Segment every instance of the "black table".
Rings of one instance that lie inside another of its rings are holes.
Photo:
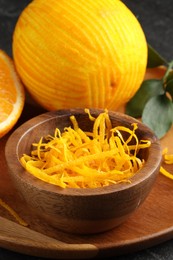
[[[167,61],[171,61],[173,58],[173,4],[172,0],[154,0],[156,1],[148,0],[143,1],[129,0],[122,0],[133,12],[137,17],[141,24],[145,33],[148,43],[150,43]],[[14,28],[16,22],[19,15],[24,8],[32,0],[0,0],[0,49],[5,50],[11,57],[12,55],[11,45],[12,39],[12,35]],[[125,251],[123,256],[115,257],[109,259],[126,260],[157,260],[169,260],[173,259],[173,240],[170,240],[164,243],[142,251],[127,255],[125,255]],[[23,255],[18,253],[15,253],[5,249],[0,249],[0,260],[4,260],[8,259],[17,260],[23,259],[30,260],[38,260],[42,258]]]

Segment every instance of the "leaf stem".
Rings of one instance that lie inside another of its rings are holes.
[[[165,74],[163,78],[163,84],[165,84],[167,77],[169,74],[169,73],[173,66],[173,59],[169,64],[168,62],[168,66]]]

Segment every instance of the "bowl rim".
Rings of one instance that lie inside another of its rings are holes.
[[[121,112],[113,111],[108,111],[110,117],[114,117],[123,119],[125,123],[126,119],[127,120],[134,123],[134,122],[138,123],[138,130],[141,126],[146,133],[146,135],[150,135],[151,145],[149,149],[152,156],[149,156],[143,167],[130,179],[134,180],[130,183],[111,184],[107,186],[95,188],[62,188],[58,186],[40,180],[25,170],[19,161],[18,152],[18,147],[20,142],[25,135],[30,131],[35,128],[39,125],[44,123],[50,120],[54,120],[55,118],[68,117],[72,115],[83,114],[85,113],[83,108],[77,108],[73,109],[61,109],[53,111],[46,112],[32,118],[28,120],[17,128],[10,136],[7,141],[5,147],[5,156],[9,171],[16,175],[18,173],[18,177],[21,181],[26,183],[30,186],[34,187],[39,190],[48,193],[53,193],[60,194],[64,196],[96,196],[114,193],[119,191],[126,190],[130,189],[148,179],[152,175],[156,173],[159,169],[161,162],[162,157],[161,154],[161,148],[160,141],[151,129],[140,121],[128,115]],[[90,113],[93,115],[97,115],[106,110],[102,109],[90,109]],[[19,162],[14,170],[12,160]],[[15,146],[11,146],[14,140],[17,145]],[[38,120],[37,124],[34,123]],[[23,171],[24,175],[21,174]],[[8,155],[11,154],[11,156]]]

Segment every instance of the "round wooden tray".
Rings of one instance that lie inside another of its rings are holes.
[[[141,207],[122,225],[110,231],[101,234],[84,236],[76,235],[72,235],[56,230],[42,222],[26,205],[13,186],[9,177],[5,160],[4,151],[5,145],[9,135],[1,139],[0,144],[0,198],[9,204],[30,226],[24,227],[16,223],[14,219],[9,215],[7,211],[0,207],[0,247],[12,250],[20,253],[29,254],[35,256],[60,259],[80,259],[106,257],[118,255],[146,248],[157,244],[167,240],[173,237],[173,209],[172,205],[173,197],[173,181],[159,174],[155,184],[149,196]],[[26,105],[19,123],[16,127],[24,121],[44,111],[35,108],[31,105]],[[161,142],[163,148],[168,147],[173,153],[173,146],[171,147],[173,140],[172,128]],[[169,165],[169,170],[173,170],[173,166]]]

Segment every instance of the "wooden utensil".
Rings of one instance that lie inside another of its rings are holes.
[[[0,217],[0,236],[1,246],[17,252],[19,251],[25,254],[31,254],[31,249],[33,255],[37,256],[48,257],[51,251],[49,250],[54,251],[53,258],[65,259],[69,258],[69,254],[72,259],[81,259],[81,257],[84,259],[91,258],[97,255],[97,251],[98,251],[97,247],[91,244],[81,244],[79,247],[79,244],[68,244],[37,232],[6,219],[7,218]],[[13,234],[13,236],[10,235]],[[40,254],[41,251],[41,256]]]

